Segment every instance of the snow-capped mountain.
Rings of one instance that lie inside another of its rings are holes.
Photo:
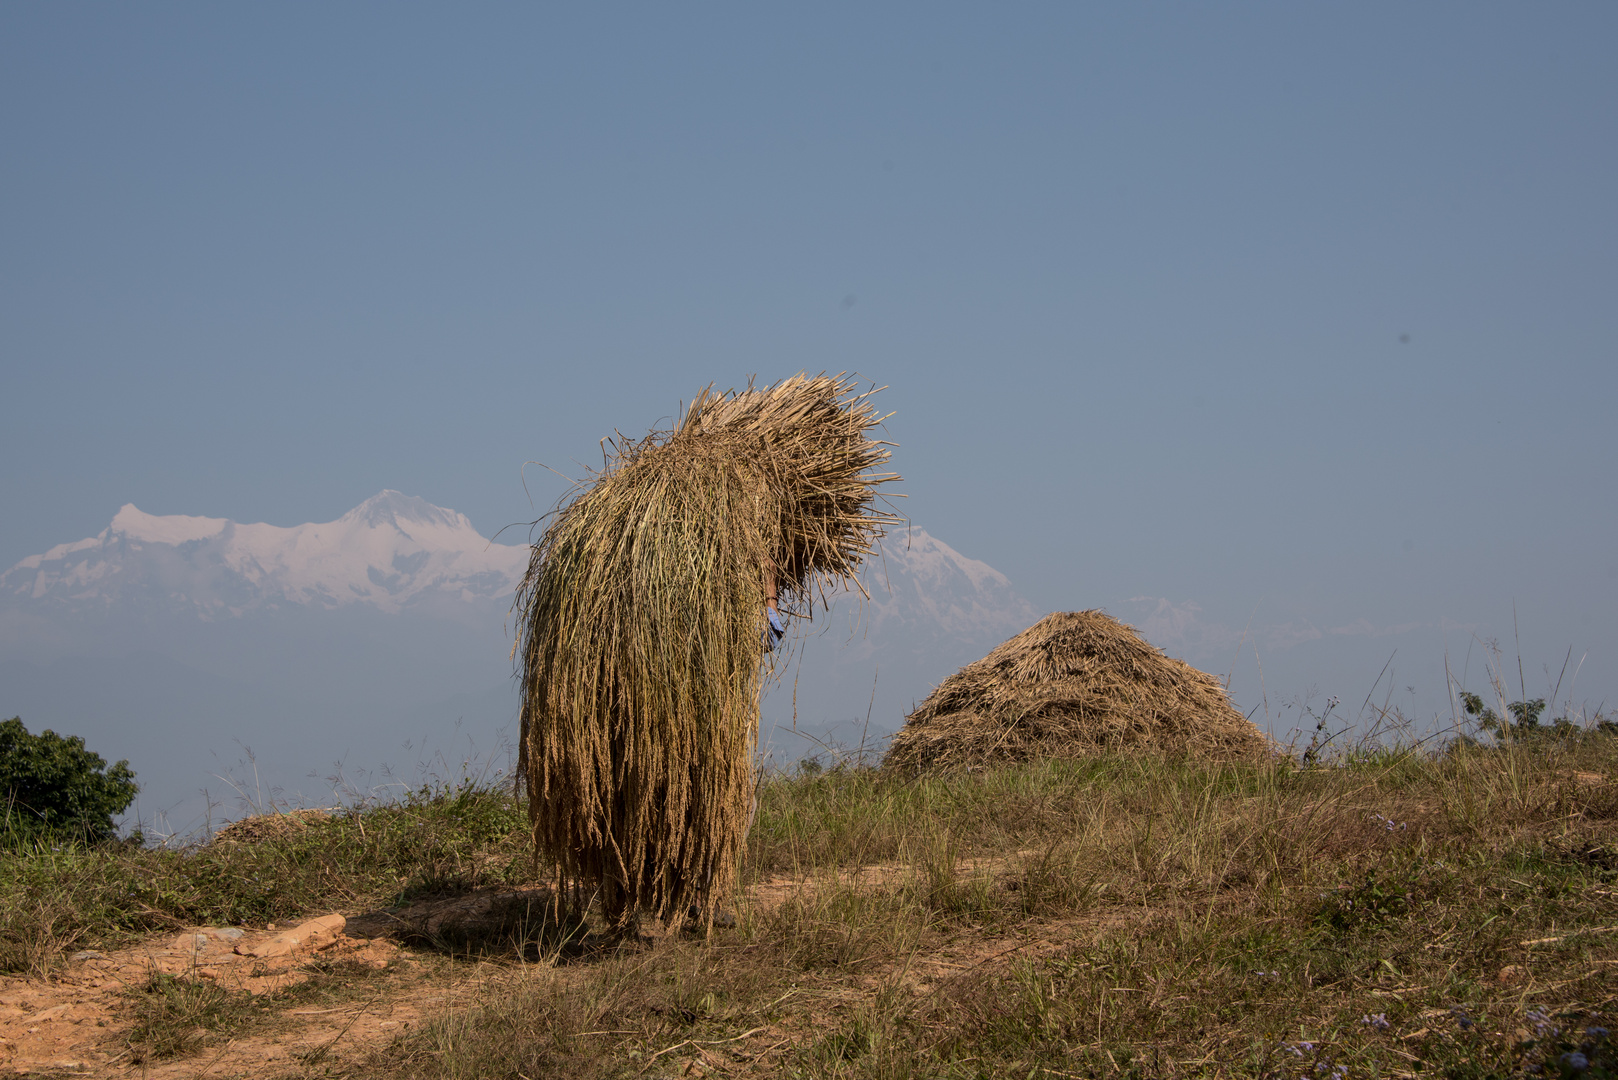
[[[360,606],[393,615],[431,599],[509,603],[529,560],[529,547],[489,541],[462,514],[386,489],[334,521],[285,527],[186,515],[154,516],[126,503],[100,534],[27,557],[0,575],[0,607],[85,614],[124,608],[188,612],[207,622],[294,605],[320,609]],[[1038,615],[999,571],[956,551],[917,526],[887,536],[880,558],[867,567],[863,580],[871,599],[861,605],[855,592],[836,596],[838,609],[856,619],[865,641],[906,634],[998,641],[1030,625]]]
[[[240,524],[221,518],[149,515],[128,503],[98,536],[59,546],[21,561],[0,576],[0,604],[86,612],[132,605],[189,611],[206,620],[242,615],[255,609],[293,603],[327,609],[361,604],[391,614],[428,599],[509,600],[528,561],[528,547],[494,543],[481,536],[464,515],[387,489],[332,522],[282,527],[266,524]]]
[[[1033,606],[1016,591],[1007,577],[986,563],[966,557],[917,526],[890,534],[884,541],[881,559],[869,567],[863,578],[870,596],[867,637],[876,638],[924,631],[928,635],[996,643],[1030,626],[1039,616]]]

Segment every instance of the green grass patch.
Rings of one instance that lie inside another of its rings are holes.
[[[244,990],[227,990],[205,980],[165,974],[153,970],[145,983],[130,992],[135,1019],[129,1038],[132,1061],[136,1064],[176,1057],[193,1052],[241,1029],[269,1004],[262,999],[256,1000]]]
[[[419,896],[535,881],[524,805],[508,791],[467,786],[419,792],[396,804],[358,808],[254,843],[203,844],[178,850],[65,844],[0,852],[0,971],[45,973],[70,947],[113,946],[152,932],[192,925],[259,925],[332,910],[351,912],[395,905]]]

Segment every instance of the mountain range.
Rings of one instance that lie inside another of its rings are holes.
[[[328,610],[358,604],[392,614],[434,600],[507,602],[528,561],[528,548],[493,543],[479,535],[466,516],[390,490],[374,496],[335,521],[286,527],[180,515],[154,516],[126,503],[98,536],[64,544],[19,562],[0,576],[0,597],[9,606],[89,614],[119,608],[186,613],[208,622],[292,604]]]
[[[332,522],[283,527],[196,516],[152,515],[126,504],[101,533],[30,556],[0,574],[0,717],[21,715],[28,727],[81,735],[103,757],[129,759],[144,787],[139,816],[162,832],[183,833],[268,802],[322,803],[501,763],[515,734],[516,695],[511,673],[511,603],[531,549],[487,540],[464,515],[394,491],[383,491]],[[764,749],[781,761],[896,731],[908,709],[946,675],[1031,623],[1040,614],[996,571],[913,526],[889,536],[856,589],[825,596],[780,658],[763,708]]]

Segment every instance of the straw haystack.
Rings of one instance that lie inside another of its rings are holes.
[[[1101,611],[1054,613],[948,678],[909,716],[884,757],[884,767],[906,770],[957,769],[1043,757],[1081,757],[1112,749],[1148,750],[1162,753],[1230,757],[1264,752],[1269,742],[1231,703],[1217,679],[1165,654]]]
[[[605,442],[605,467],[563,506],[536,545],[517,597],[522,702],[519,770],[527,787],[537,857],[555,864],[561,884],[577,897],[598,891],[605,913],[619,927],[631,926],[640,911],[664,920],[695,906],[708,920],[733,879],[750,816],[760,691],[770,663],[765,634],[767,603],[773,587],[786,616],[808,617],[815,593],[836,582],[851,582],[897,516],[874,509],[877,488],[897,477],[875,471],[889,459],[888,445],[868,435],[884,419],[848,378],[797,376],[766,388],[697,396],[675,430]]]

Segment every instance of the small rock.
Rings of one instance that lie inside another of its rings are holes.
[[[71,955],[70,959],[73,961],[95,960],[106,959],[106,954],[100,951],[91,949],[93,950],[82,950]]]
[[[220,928],[204,928],[200,933],[219,940],[237,940],[243,936],[244,931],[236,927],[224,927]]]
[[[22,1021],[25,1025],[30,1024],[36,1024],[47,1021],[63,1018],[70,1010],[72,1006],[68,1004],[62,1004],[44,1010]]]
[[[268,941],[253,945],[237,945],[234,951],[239,954],[263,959],[287,954],[296,950],[308,950],[322,947],[335,939],[343,931],[346,921],[343,915],[334,914],[306,921]]]

